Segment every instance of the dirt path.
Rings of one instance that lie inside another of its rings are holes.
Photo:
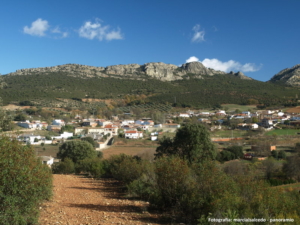
[[[121,224],[128,225],[132,224],[137,225],[143,224],[160,225],[159,220],[159,215],[147,212],[148,203],[141,201],[129,200],[122,197],[122,193],[120,191],[120,187],[115,180],[109,179],[94,180],[83,176],[69,175],[54,175],[53,186],[54,184],[54,195],[51,201],[45,202],[40,209],[41,212],[39,221],[41,225],[48,224],[79,225]]]

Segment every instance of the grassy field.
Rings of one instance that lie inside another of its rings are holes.
[[[276,135],[280,136],[285,135],[299,135],[296,133],[300,133],[300,130],[292,129],[282,129],[278,130],[272,130],[265,133],[267,135]],[[300,135],[299,136],[300,138]]]
[[[228,108],[228,111],[235,111],[237,109],[241,111],[249,111],[249,109],[251,110],[256,109],[256,105],[246,105],[230,104],[222,104],[222,107],[225,108],[223,109]]]
[[[216,131],[215,131],[211,133],[211,137],[222,137],[226,138],[237,137],[242,137],[246,132],[247,131],[239,130],[218,130]]]
[[[38,156],[49,156],[56,157],[57,154],[59,150],[59,146],[57,145],[45,145],[43,146],[39,145],[35,145],[33,146]]]

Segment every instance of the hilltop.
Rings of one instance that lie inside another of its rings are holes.
[[[299,87],[300,85],[300,64],[297,64],[291,68],[287,68],[274,75],[270,80],[270,82],[275,83],[280,83],[292,86],[296,86]]]
[[[11,103],[17,104],[22,101],[31,101],[37,106],[78,108],[84,105],[86,106],[98,102],[96,106],[91,106],[96,108],[108,105],[106,100],[112,99],[115,107],[133,106],[150,103],[161,104],[171,107],[171,105],[182,107],[210,107],[220,104],[251,104],[280,105],[290,104],[296,102],[295,97],[299,94],[298,89],[286,86],[273,84],[270,82],[263,82],[251,79],[240,72],[234,73],[235,72],[226,73],[207,68],[199,62],[190,62],[179,67],[175,65],[162,63],[147,63],[143,65],[134,64],[103,67],[97,67],[75,64],[69,64],[50,67],[23,69],[17,71],[3,76],[3,80],[6,84],[4,88],[0,90],[0,94],[5,105]],[[96,99],[98,101],[84,102],[84,98]]]
[[[53,73],[65,73],[69,76],[85,78],[100,77],[109,77],[122,78],[124,79],[129,78],[142,79],[149,78],[153,78],[164,81],[168,81],[181,80],[189,74],[197,75],[197,78],[202,78],[202,75],[207,75],[211,76],[221,74],[226,74],[225,72],[219,71],[214,70],[210,68],[206,68],[202,63],[198,62],[192,62],[184,64],[179,67],[175,65],[171,64],[167,64],[160,62],[155,63],[147,63],[143,65],[136,64],[120,65],[115,65],[104,67],[98,67],[76,64],[69,64],[50,67],[37,68],[23,69],[18,70],[15,72],[7,74],[8,76],[23,75],[30,75],[41,74],[45,75]],[[236,73],[231,72],[229,75],[233,75],[242,79],[251,79],[240,72]]]

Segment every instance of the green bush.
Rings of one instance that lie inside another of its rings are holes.
[[[55,174],[71,174],[75,172],[75,166],[73,161],[69,158],[65,158],[64,161],[58,162],[53,164],[52,167],[52,172]]]
[[[142,175],[143,171],[142,169],[143,167],[139,160],[128,155],[122,154],[118,155],[115,155],[111,157],[108,161],[109,161],[109,171],[112,176],[117,179],[125,183],[126,184],[128,184],[137,179]]]
[[[60,159],[64,160],[64,158],[69,158],[75,163],[80,160],[82,160],[86,158],[95,158],[97,155],[96,151],[95,151],[93,145],[86,141],[68,141],[70,142],[66,142],[59,147],[59,151],[57,154],[58,158],[62,158]]]
[[[88,159],[81,160],[76,164],[75,169],[78,174],[82,172],[84,173],[88,173],[92,176],[96,178],[98,178],[102,177],[105,173],[105,169],[104,164],[101,160],[100,158],[92,158],[94,159],[86,158]]]
[[[5,225],[16,224],[24,225],[37,223],[38,217],[38,206],[42,201],[51,197],[52,193],[52,179],[51,170],[37,158],[33,149],[29,146],[22,146],[18,141],[10,139],[6,137],[2,137],[0,140],[0,216],[0,223]]]

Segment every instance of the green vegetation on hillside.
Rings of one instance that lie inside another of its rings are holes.
[[[135,105],[151,102],[161,103],[165,105],[203,107],[211,107],[218,104],[253,104],[278,105],[290,104],[296,102],[295,96],[299,95],[299,90],[295,88],[278,85],[252,80],[244,80],[234,77],[226,75],[204,76],[202,80],[188,75],[186,79],[169,82],[165,82],[155,79],[136,80],[132,79],[104,78],[87,78],[73,77],[69,76],[65,73],[50,73],[41,75],[37,74],[32,75],[14,76],[5,76],[4,79],[7,85],[0,93],[3,99],[5,104],[16,101],[19,102],[29,101],[33,103],[37,102],[42,99],[53,100],[57,98],[72,99],[92,98],[103,99],[112,98],[125,99],[126,95],[144,95],[148,97],[141,102],[136,100]]]

